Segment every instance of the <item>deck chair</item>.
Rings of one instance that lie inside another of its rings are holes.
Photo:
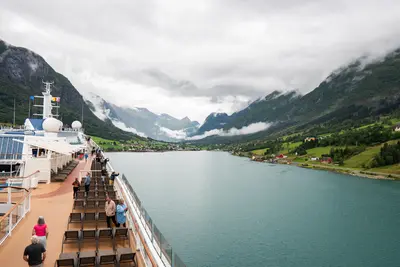
[[[74,209],[84,209],[85,207],[85,201],[83,200],[74,200],[73,210]]]
[[[105,212],[99,212],[97,215],[97,222],[105,222],[107,221],[107,217]]]
[[[97,196],[96,192],[94,191],[89,191],[86,197],[89,199],[95,199]]]
[[[77,258],[77,253],[61,253],[56,261],[56,267],[75,267],[77,266],[77,262],[78,256]]]
[[[98,198],[99,198],[105,199],[106,197],[106,193],[107,195],[106,191],[97,191]]]
[[[79,266],[96,266],[96,252],[94,251],[85,251],[79,253]]]
[[[82,229],[84,228],[84,224],[87,223],[96,223],[96,229],[97,227],[96,213],[94,212],[85,212],[82,217]]]
[[[114,248],[117,248],[117,244],[118,239],[123,241],[128,240],[128,245],[130,248],[130,241],[129,232],[128,228],[115,228],[114,237]]]
[[[136,254],[137,253],[133,252],[132,248],[121,248],[117,249],[117,262],[119,266],[122,263],[130,263],[132,262],[135,267],[137,266],[136,259]]]
[[[86,200],[85,208],[85,212],[87,209],[96,209],[97,205],[97,201],[95,200]]]
[[[85,198],[85,192],[83,191],[78,191],[77,194],[77,199],[79,199],[80,200]]]
[[[117,263],[117,258],[115,252],[113,251],[107,250],[109,251],[100,251],[98,252],[97,261],[98,266],[106,265],[110,265],[112,264],[115,266]]]
[[[69,225],[73,223],[81,223],[82,221],[82,214],[80,213],[70,213],[69,219],[68,221],[67,230],[69,230]]]
[[[82,230],[81,231],[81,241],[84,245],[85,242],[94,242],[97,246],[97,243],[96,238],[97,238],[96,234],[96,230],[94,229],[84,229]]]
[[[77,230],[69,230],[65,231],[62,243],[62,249],[61,251],[63,254],[64,244],[78,243],[78,249],[80,252],[80,243],[81,239],[80,236],[80,232]]]
[[[100,241],[107,241],[107,240],[111,241],[113,249],[114,249],[114,244],[113,237],[114,239],[113,232],[112,228],[102,228],[104,229],[100,229],[97,231],[97,235],[96,242],[97,240],[96,249],[97,250],[99,249],[99,245]]]
[[[103,199],[99,199],[98,202],[98,210],[101,211],[99,210],[104,211],[105,209],[105,202],[107,202]]]
[[[114,191],[114,186],[112,185],[106,185],[105,187],[106,191]]]
[[[116,192],[114,191],[108,191],[107,195],[111,198],[114,199],[116,196]]]

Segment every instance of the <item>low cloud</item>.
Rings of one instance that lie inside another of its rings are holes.
[[[138,131],[134,128],[130,127],[127,127],[124,122],[112,120],[113,125],[125,131],[133,133],[142,137],[148,138],[147,137],[144,133]]]
[[[253,123],[249,125],[239,129],[236,128],[232,128],[226,131],[225,131],[221,129],[216,129],[209,131],[205,132],[204,134],[186,138],[186,140],[198,140],[211,136],[216,136],[214,135],[227,137],[231,136],[244,135],[251,134],[266,130],[267,129],[272,126],[272,123],[258,122],[257,123]]]
[[[182,130],[172,130],[164,127],[160,127],[158,128],[168,136],[175,139],[185,139],[187,137],[186,133]]]

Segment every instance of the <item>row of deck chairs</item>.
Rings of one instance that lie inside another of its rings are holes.
[[[101,266],[137,266],[136,254],[130,246],[130,232],[128,228],[106,228],[106,215],[104,211],[106,201],[104,196],[109,195],[116,203],[116,193],[113,186],[103,185],[101,181],[95,176],[92,180],[89,194],[85,194],[80,192],[78,198],[74,201],[74,205],[69,217],[67,229],[64,234],[61,253],[54,266],[58,267]],[[73,246],[72,253],[67,251],[66,246]],[[107,249],[101,249],[103,242],[108,244]],[[97,169],[98,165],[92,164],[92,169]],[[89,250],[87,250],[91,245],[95,247]]]
[[[64,168],[63,169],[59,169],[57,173],[53,173],[51,179],[53,181],[57,181],[61,182],[65,180],[68,176],[79,163],[78,161],[73,160]]]

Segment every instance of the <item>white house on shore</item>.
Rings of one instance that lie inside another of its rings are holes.
[[[397,125],[393,127],[393,130],[397,132],[400,132],[400,123],[398,124]]]

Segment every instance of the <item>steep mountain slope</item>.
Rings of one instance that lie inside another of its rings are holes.
[[[58,73],[39,55],[27,49],[10,45],[0,40],[0,122],[12,122],[13,118],[13,101],[16,100],[16,124],[23,124],[24,120],[28,115],[29,103],[29,97],[32,95],[40,95],[43,90],[42,80],[55,81],[52,90],[52,94],[61,98],[60,118],[64,123],[70,125],[72,121],[81,119],[82,104],[84,116],[83,126],[88,134],[111,139],[121,139],[125,140],[139,137],[115,127],[109,120],[103,121],[97,118],[92,112],[79,93],[66,77]]]
[[[93,112],[99,119],[104,120],[109,119],[114,125],[123,129],[143,136],[147,136],[157,140],[170,141],[177,141],[197,131],[199,123],[186,117],[180,120],[173,117],[167,114],[158,115],[145,108],[137,108],[133,107],[129,108],[117,106],[106,101],[99,96],[91,93],[85,95],[85,99]]]
[[[270,122],[283,121],[287,120],[287,114],[293,107],[296,102],[302,97],[297,91],[284,92],[274,91],[265,97],[257,100],[252,103],[246,108],[229,116],[225,113],[211,113],[206,119],[203,125],[199,129],[196,135],[202,134],[207,131],[210,131],[214,129],[221,129],[228,130],[232,128],[240,129],[253,123],[262,122]]]
[[[263,100],[255,101],[247,108],[230,116],[225,116],[218,126],[208,127],[213,123],[206,121],[197,134],[202,134],[201,130],[207,128],[207,130],[220,129],[240,128],[256,122],[275,122],[275,126],[264,133],[265,136],[278,131],[282,131],[290,127],[292,131],[312,127],[316,124],[320,127],[329,127],[340,124],[347,120],[359,120],[372,117],[381,114],[386,114],[400,108],[400,48],[378,61],[368,63],[364,57],[334,72],[314,90],[303,96],[295,92],[291,92],[284,94],[274,91]],[[260,134],[248,136],[249,139],[260,138]]]

